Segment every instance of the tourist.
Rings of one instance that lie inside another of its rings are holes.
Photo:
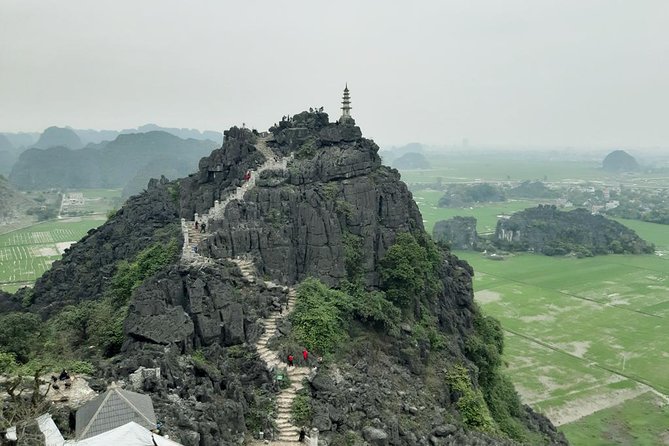
[[[199,223],[196,219],[194,226],[196,231],[197,231],[199,227]]]
[[[303,358],[305,362],[305,364],[308,360],[308,353],[307,349],[304,349],[302,353],[303,354]]]
[[[59,376],[59,380],[63,381],[69,379],[70,379],[70,375],[67,373],[65,369],[63,369],[63,370]]]
[[[287,358],[288,362],[288,366],[293,366],[293,362],[294,358],[292,354],[289,354]]]
[[[200,232],[203,233],[205,232],[206,228],[206,224],[204,223],[202,223],[200,227]]]
[[[299,433],[299,437],[298,441],[300,442],[304,442],[306,434],[304,427],[303,429],[302,427]]]

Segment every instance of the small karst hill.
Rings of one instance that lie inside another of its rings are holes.
[[[639,170],[639,165],[634,157],[623,150],[615,150],[607,155],[602,162],[602,168],[607,171],[612,172],[630,172]]]
[[[509,219],[499,219],[495,235],[495,244],[505,248],[515,250],[531,250],[549,255],[563,255],[572,253],[582,256],[587,256],[614,253],[618,254],[629,253],[637,254],[654,252],[654,247],[640,238],[634,231],[615,221],[608,219],[601,215],[593,215],[585,209],[580,208],[568,212],[562,211],[551,205],[541,205],[513,214]]]
[[[326,444],[427,445],[460,445],[567,444],[546,418],[523,406],[509,381],[501,373],[502,331],[497,322],[482,315],[473,300],[471,266],[434,244],[424,231],[421,214],[397,171],[381,164],[377,148],[347,116],[333,123],[324,112],[304,112],[282,120],[264,134],[236,126],[226,131],[224,145],[200,161],[197,172],[177,181],[153,180],[146,191],[131,198],[110,220],[77,243],[29,290],[10,297],[0,295],[0,308],[25,306],[51,324],[76,315],[93,324],[59,329],[57,340],[73,340],[61,349],[84,355],[98,365],[97,379],[125,381],[127,387],[150,394],[165,431],[187,446],[234,444],[249,441],[261,430],[266,438],[294,444],[300,427],[316,428]],[[296,367],[286,367],[287,354],[296,356]],[[301,358],[303,347],[311,352],[306,361]]]
[[[392,166],[398,169],[429,169],[431,166],[428,160],[423,154],[414,152],[410,152],[403,155],[396,159],[392,161]]]

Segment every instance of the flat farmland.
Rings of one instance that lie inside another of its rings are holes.
[[[45,222],[0,235],[0,289],[12,292],[23,286],[30,285],[49,268],[53,261],[59,259],[66,248],[83,237],[89,230],[98,226],[105,221],[104,216],[85,218],[67,218]]]
[[[667,414],[669,387],[669,351],[665,341],[669,328],[669,257],[662,255],[612,255],[581,259],[524,254],[513,255],[503,261],[494,261],[472,252],[456,252],[475,268],[474,285],[476,299],[486,313],[499,319],[506,333],[505,359],[508,364],[508,373],[525,402],[543,412],[562,428],[574,445],[647,444],[664,444],[669,426],[669,419],[656,414]],[[660,253],[669,250],[669,226],[633,221],[620,220],[657,246]],[[480,215],[495,215],[502,210],[499,205],[477,208]],[[647,429],[647,423],[636,418],[653,412],[653,429]]]

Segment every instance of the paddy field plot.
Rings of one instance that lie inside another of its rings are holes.
[[[45,222],[0,235],[0,289],[12,292],[22,286],[30,285],[50,267],[52,262],[60,258],[64,250],[71,244],[82,238],[89,230],[98,226],[104,222],[104,217],[90,218],[69,218]]]
[[[455,252],[474,267],[475,299],[486,313],[501,321],[506,336],[504,358],[508,366],[506,372],[513,381],[524,402],[547,415],[563,430],[573,445],[669,444],[669,410],[667,405],[669,390],[669,347],[665,339],[669,331],[669,255],[658,255],[669,251],[669,226],[629,220],[618,220],[658,247],[656,255],[612,255],[581,259],[516,253],[503,261],[488,260],[476,252]],[[459,215],[477,217],[479,233],[491,232],[499,215],[537,204],[529,201],[490,204],[467,209],[451,209],[435,208],[441,192],[419,191],[414,193],[429,232],[437,220]]]

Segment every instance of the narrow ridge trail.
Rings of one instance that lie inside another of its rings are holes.
[[[270,281],[258,280],[254,264],[250,259],[228,259],[237,264],[245,281],[249,283],[261,284],[268,289],[280,289],[287,294],[288,299],[285,312],[275,312],[270,316],[262,320],[264,327],[264,332],[255,344],[257,352],[269,371],[284,369],[291,385],[281,390],[276,398],[275,433],[270,443],[279,446],[301,444],[298,440],[301,427],[293,425],[291,409],[298,392],[304,386],[303,382],[311,372],[310,368],[297,366],[287,367],[287,362],[280,358],[277,352],[269,349],[268,342],[276,334],[278,321],[292,312],[296,302],[296,290]],[[265,156],[266,162],[251,172],[251,178],[233,191],[224,201],[218,202],[205,214],[197,217],[199,222],[207,223],[213,219],[223,219],[226,206],[234,200],[242,201],[246,192],[255,186],[257,177],[265,170],[286,170],[288,161],[293,157],[277,157],[267,145],[268,137],[258,137],[255,147]],[[195,221],[181,220],[184,243],[181,256],[182,262],[195,266],[214,264],[214,260],[197,252],[197,245],[210,234],[195,228]]]

